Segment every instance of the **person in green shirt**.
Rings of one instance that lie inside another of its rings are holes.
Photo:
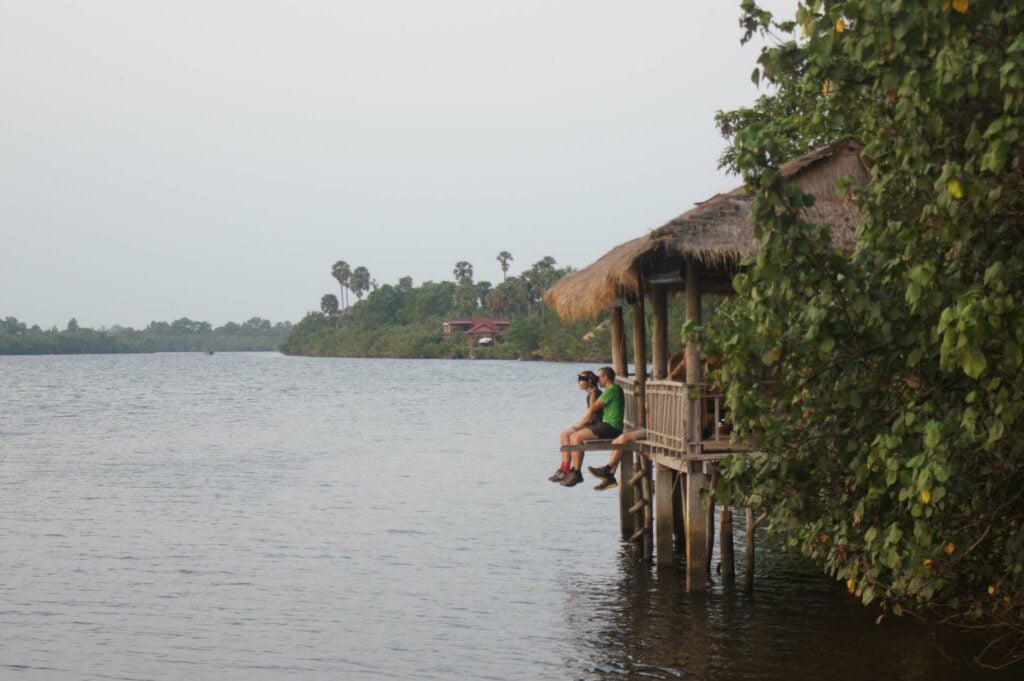
[[[603,389],[600,398],[593,401],[583,418],[574,427],[569,443],[576,445],[595,439],[614,439],[622,433],[625,401],[623,391],[615,382],[615,371],[610,367],[603,367],[597,372],[599,385]],[[573,451],[571,455],[570,472],[560,484],[569,487],[579,484],[583,479],[581,471],[584,451]],[[592,414],[602,410],[602,420],[597,423],[591,423]]]

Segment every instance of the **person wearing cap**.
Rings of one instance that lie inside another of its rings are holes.
[[[599,399],[592,402],[588,411],[580,422],[574,426],[569,444],[578,445],[590,440],[599,439],[613,439],[621,435],[623,426],[625,401],[622,389],[614,383],[615,373],[612,368],[605,366],[598,371],[598,380],[602,391]],[[570,470],[560,484],[567,487],[571,487],[583,481],[581,470],[584,451],[571,451]],[[599,410],[603,411],[601,421],[597,423],[591,423],[592,416]]]
[[[591,405],[600,395],[598,376],[592,371],[586,370],[579,373],[577,380],[579,389],[586,392],[586,407],[589,414]],[[570,452],[561,452],[561,465],[548,479],[553,482],[560,483],[566,478],[570,470]],[[571,426],[560,433],[560,445],[567,445],[571,443],[571,437],[576,431],[575,426]],[[592,414],[588,424],[599,423],[602,418],[602,410],[598,410]]]

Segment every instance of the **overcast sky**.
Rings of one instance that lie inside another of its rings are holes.
[[[512,275],[548,254],[561,265],[584,266],[617,244],[654,228],[709,196],[739,184],[715,167],[724,143],[713,124],[714,111],[749,104],[759,95],[749,78],[758,50],[740,46],[739,1],[468,0],[249,0],[245,2],[180,0],[0,1],[0,316],[60,329],[73,316],[84,326],[134,325],[186,316],[218,325],[255,317],[296,322],[328,292],[338,292],[329,268],[338,259],[367,267],[379,283],[451,279],[456,260],[472,262],[477,280],[501,281],[497,252],[513,253]],[[796,2],[777,0],[762,4],[787,11]]]

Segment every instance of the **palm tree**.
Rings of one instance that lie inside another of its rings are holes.
[[[352,291],[360,302],[365,293],[369,290],[371,279],[369,271],[364,266],[359,266],[352,271],[349,282],[349,286]]]
[[[503,281],[505,281],[509,267],[509,262],[513,260],[513,257],[511,253],[507,251],[503,251],[499,253],[496,259],[500,262],[501,269],[503,273]]]
[[[349,286],[350,279],[352,272],[348,263],[339,259],[332,267],[332,275],[338,282],[341,289],[341,294],[347,308],[348,305],[347,297],[344,290]]]
[[[460,261],[455,264],[455,267],[453,273],[457,282],[460,283],[467,282],[472,283],[473,275],[473,267],[468,261]]]
[[[339,304],[338,298],[332,294],[325,294],[321,300],[321,310],[325,315],[332,316],[338,312]]]

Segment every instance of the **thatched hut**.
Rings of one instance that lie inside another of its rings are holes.
[[[544,297],[564,320],[591,319],[610,307],[613,364],[627,398],[625,423],[647,429],[621,460],[620,508],[623,536],[642,542],[644,557],[651,558],[655,538],[659,563],[672,564],[673,534],[685,526],[688,590],[706,589],[710,561],[714,506],[707,510],[702,503],[702,491],[712,484],[715,461],[726,453],[749,451],[747,443],[734,442],[717,429],[722,397],[710,394],[702,383],[699,343],[686,342],[686,383],[667,380],[667,304],[669,291],[685,291],[687,319],[700,322],[701,293],[732,293],[732,280],[746,258],[759,249],[750,212],[751,200],[743,187],[712,197],[643,236],[617,246],[589,266],[557,282]],[[804,214],[809,221],[830,227],[836,245],[851,250],[860,216],[854,203],[841,195],[837,182],[848,176],[860,185],[868,182],[869,168],[856,143],[840,141],[782,165],[780,176],[816,197],[815,205]],[[632,306],[635,377],[628,378],[623,307]],[[645,304],[652,304],[652,379],[647,381]],[[722,510],[723,557],[732,551],[725,529],[731,534],[731,509]],[[753,543],[747,543],[748,577],[752,573]],[[752,510],[747,508],[748,527],[754,526]],[[709,419],[713,427],[710,439],[704,432]]]
[[[701,287],[705,293],[727,293],[731,291],[731,280],[744,257],[754,254],[758,247],[749,213],[751,199],[743,186],[726,193],[715,195],[645,235],[619,245],[588,266],[556,283],[545,295],[545,299],[563,319],[572,321],[591,318],[659,284],[679,286],[684,280],[685,263],[689,259],[701,265]],[[785,163],[779,170],[780,176],[816,197],[815,205],[804,214],[809,221],[831,227],[836,245],[852,250],[855,230],[859,220],[857,208],[849,198],[840,196],[837,184],[844,177],[852,177],[855,183],[863,184],[868,180],[869,168],[860,153],[860,145],[844,140]]]

